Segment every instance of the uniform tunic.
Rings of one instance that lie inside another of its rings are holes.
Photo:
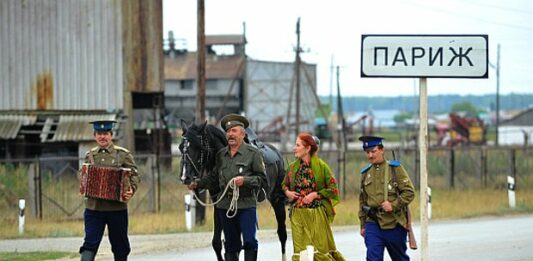
[[[85,202],[86,208],[84,214],[85,233],[84,242],[79,251],[81,253],[86,250],[96,253],[98,249],[104,233],[106,225],[108,229],[108,236],[112,247],[112,251],[116,260],[122,260],[129,254],[131,250],[128,237],[128,222],[127,203],[123,202],[108,200],[86,197]],[[131,168],[131,175],[129,181],[134,193],[137,189],[138,184],[140,181],[137,171],[137,167],[131,154],[127,149],[111,144],[105,148],[96,147],[88,151],[85,158],[85,163],[92,163],[97,166]]]
[[[360,203],[359,216],[361,227],[369,220],[362,208],[365,205],[378,209],[384,200],[384,185],[385,177],[387,177],[387,196],[393,207],[393,212],[378,211],[377,213],[379,226],[383,229],[393,229],[398,224],[406,228],[407,221],[404,211],[401,209],[414,200],[414,188],[404,168],[397,161],[393,162],[386,161],[380,164],[370,165],[362,171],[362,184],[361,193],[359,199]],[[396,172],[396,184],[392,180],[392,165],[399,165],[394,167]],[[399,191],[399,197],[397,196],[396,189]]]
[[[248,144],[242,143],[234,156],[232,157],[228,147],[223,148],[217,152],[215,170],[208,175],[198,181],[198,187],[201,188],[211,187],[217,184],[221,192],[223,191],[230,180],[238,176],[244,176],[244,185],[239,188],[238,209],[256,207],[257,203],[257,195],[262,185],[267,183],[265,168],[262,155],[260,151]],[[229,209],[231,202],[231,193],[227,193],[224,197],[215,207],[222,209]],[[220,192],[217,200],[222,196]]]
[[[85,163],[91,163],[90,157],[92,157],[96,166],[131,168],[130,184],[134,192],[135,192],[140,181],[137,171],[137,167],[131,154],[127,149],[113,144],[111,144],[106,148],[94,147],[86,153],[85,159]],[[123,202],[92,198],[85,198],[86,209],[101,211],[110,211],[123,210],[127,209],[127,204]]]
[[[218,186],[221,192],[216,199],[221,201],[216,206],[216,212],[222,223],[225,241],[223,242],[227,253],[237,253],[242,249],[246,250],[257,251],[258,247],[258,242],[256,238],[257,216],[256,208],[257,202],[257,195],[263,185],[267,183],[265,168],[262,155],[260,151],[248,144],[242,143],[234,156],[231,155],[230,148],[226,147],[217,152],[216,159],[215,170],[197,182],[199,188],[210,188],[214,186]],[[236,176],[244,176],[244,182],[242,186],[238,187],[239,193],[239,197],[237,201],[237,212],[234,217],[227,217],[234,213],[226,213],[230,207],[233,192],[230,188],[224,196],[223,192],[227,184]]]
[[[414,199],[414,188],[404,168],[396,161],[386,161],[380,164],[372,164],[362,170],[361,185],[359,216],[361,229],[365,228],[365,244],[367,248],[367,253],[366,258],[370,261],[382,261],[385,247],[386,248],[392,260],[410,260],[406,253],[407,247],[406,245],[407,225],[406,213],[404,208]],[[362,206],[370,206],[375,212],[377,220],[370,218],[363,210]],[[386,212],[381,208],[381,204],[386,200],[392,203],[392,212]],[[393,182],[393,167],[397,179]]]

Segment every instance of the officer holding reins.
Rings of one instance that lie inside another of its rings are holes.
[[[218,185],[223,192],[228,184],[232,187],[225,193],[220,193],[215,210],[223,225],[225,254],[225,261],[238,261],[240,251],[244,249],[245,261],[257,261],[258,242],[256,238],[257,216],[256,209],[258,192],[267,181],[263,157],[259,150],[243,141],[246,135],[245,128],[249,126],[249,122],[245,117],[235,114],[228,114],[221,121],[221,126],[226,132],[226,137],[229,145],[217,152],[215,170],[203,178],[190,184],[188,189],[206,188]]]

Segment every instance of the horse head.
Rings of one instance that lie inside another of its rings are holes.
[[[207,122],[199,125],[192,123],[189,127],[184,120],[181,120],[181,126],[183,131],[182,136],[182,140],[179,146],[179,149],[182,155],[180,167],[181,173],[180,179],[182,183],[188,185],[193,181],[201,177],[204,170],[207,159],[207,152],[205,147],[207,142],[205,138],[205,130]]]
[[[224,133],[221,129],[207,123],[197,124],[192,123],[188,127],[185,121],[181,120],[181,125],[183,132],[182,137],[182,141],[179,146],[180,151],[182,155],[181,166],[181,183],[188,185],[193,181],[202,177],[207,172],[211,171],[214,167],[215,159],[215,155],[218,150],[227,145],[227,141]]]

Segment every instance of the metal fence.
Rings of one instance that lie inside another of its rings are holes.
[[[27,200],[27,213],[42,219],[81,219],[84,207],[83,199],[79,194],[79,182],[77,176],[78,167],[82,159],[62,157],[18,160],[0,160],[0,212],[6,213],[7,209],[16,208],[19,197]],[[533,161],[531,148],[487,147],[465,147],[452,149],[430,148],[428,152],[428,185],[434,189],[467,189],[484,188],[505,189],[507,185],[507,175],[515,178],[517,192],[522,188],[533,188]],[[139,213],[184,210],[183,196],[187,189],[180,183],[178,172],[180,156],[168,155],[157,158],[153,155],[137,155],[135,158],[142,180],[135,195],[129,203],[129,210],[132,215]],[[358,196],[360,184],[359,170],[368,165],[365,153],[359,150],[344,152],[323,150],[318,154],[326,161],[336,175],[343,196]],[[396,157],[406,169],[418,189],[419,179],[419,157],[417,149],[396,149]],[[292,153],[283,153],[287,163],[293,159]],[[387,158],[391,159],[392,155],[388,149]]]

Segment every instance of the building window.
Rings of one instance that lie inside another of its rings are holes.
[[[206,89],[212,90],[216,90],[217,89],[218,81],[216,80],[207,80],[206,83]]]
[[[193,85],[194,81],[192,80],[182,80],[180,83],[180,89],[183,90],[193,90],[194,84]]]

